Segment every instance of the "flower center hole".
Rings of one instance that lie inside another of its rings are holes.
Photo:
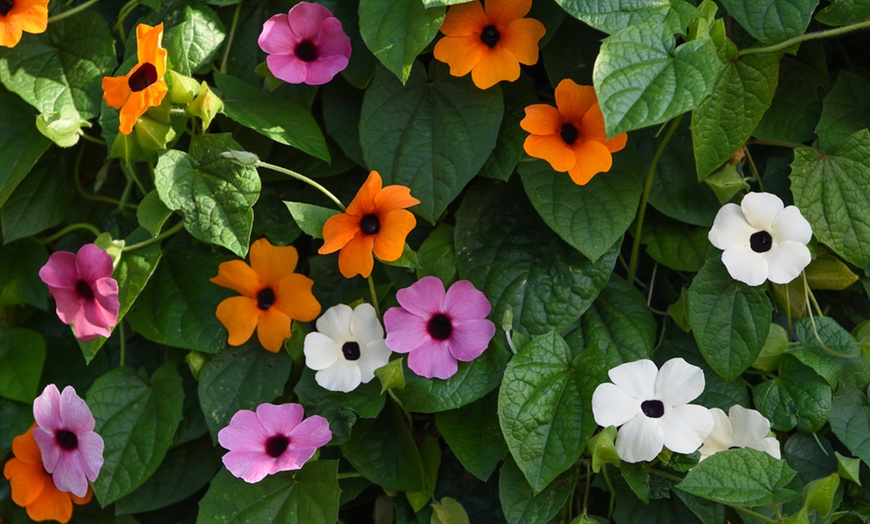
[[[266,453],[271,457],[276,458],[283,454],[289,445],[290,441],[288,437],[281,435],[275,435],[268,439],[265,446]]]
[[[138,92],[143,90],[155,83],[158,80],[156,67],[152,64],[147,62],[141,65],[128,79],[128,85],[133,92]]]
[[[72,432],[67,430],[60,430],[55,435],[57,443],[65,450],[73,450],[77,448],[77,439],[76,434]]]
[[[433,339],[440,340],[446,340],[452,335],[452,324],[449,318],[443,314],[435,314],[430,320],[427,327],[428,333]]]
[[[358,343],[354,341],[350,341],[342,344],[342,352],[346,360],[354,361],[359,359],[361,355],[360,347]]]
[[[0,15],[6,16],[11,10],[13,8],[14,4],[13,0],[0,0]]]
[[[267,287],[258,292],[257,297],[257,307],[263,311],[267,310],[274,304],[275,300],[275,295],[272,289]]]
[[[92,289],[88,283],[83,280],[79,280],[76,284],[76,291],[79,296],[87,300],[91,300],[94,299],[94,294]]]
[[[318,48],[309,40],[305,40],[296,45],[295,52],[297,57],[301,60],[307,62],[314,62],[318,57]]]
[[[369,214],[364,216],[360,222],[360,228],[364,234],[371,235],[378,234],[380,227],[380,223],[377,215],[373,214]]]
[[[763,253],[769,251],[772,246],[772,236],[766,231],[758,231],[750,236],[750,245],[752,250],[758,253]]]
[[[664,407],[663,403],[659,400],[646,400],[641,405],[642,412],[648,417],[653,418],[659,418],[663,416],[664,412]]]
[[[560,135],[564,142],[568,145],[572,145],[577,140],[579,136],[579,132],[574,125],[569,123],[565,123],[560,130]]]
[[[494,25],[489,25],[484,28],[481,33],[481,41],[490,48],[492,48],[498,43],[500,36],[499,32]]]

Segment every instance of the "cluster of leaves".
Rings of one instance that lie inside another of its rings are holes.
[[[0,457],[32,422],[31,402],[45,383],[71,384],[86,397],[106,444],[105,465],[93,487],[96,501],[75,511],[74,522],[508,522],[512,523],[585,522],[866,522],[870,429],[868,345],[870,293],[870,102],[866,41],[870,4],[860,0],[719,0],[535,0],[531,14],[546,26],[540,61],[517,80],[482,91],[431,58],[431,49],[450,0],[323,0],[341,21],[354,46],[349,68],[320,88],[281,84],[268,74],[256,42],[265,19],[288,10],[287,2],[223,0],[134,0],[121,6],[109,1],[53,23],[0,56]],[[378,170],[386,183],[410,186],[420,220],[400,261],[375,267],[374,279],[381,309],[395,305],[394,292],[425,275],[472,281],[490,299],[499,333],[483,356],[446,381],[419,378],[397,359],[373,382],[345,395],[322,390],[305,367],[300,346],[311,325],[296,325],[283,353],[269,354],[255,342],[231,348],[213,311],[230,292],[208,282],[220,262],[245,255],[253,237],[296,246],[323,307],[369,298],[366,281],[341,277],[335,257],[315,254],[323,221],[336,211],[320,193],[293,179],[224,158],[227,150],[255,152],[260,159],[313,177],[348,203],[370,169]],[[649,357],[660,363],[677,355],[704,369],[708,387],[698,402],[708,407],[753,406],[769,419],[783,447],[782,461],[753,450],[729,451],[704,460],[664,452],[653,465],[621,463],[613,448],[614,430],[600,431],[591,414],[591,393],[617,364]],[[787,285],[747,286],[731,279],[706,237],[717,209],[750,189],[771,192],[798,206],[814,227],[813,260],[804,276]],[[614,156],[614,167],[581,188],[543,162],[523,158],[521,120],[526,104],[552,101],[552,87],[564,78],[595,86],[609,135],[629,131],[628,147]],[[222,469],[216,434],[237,410],[290,400],[328,419],[335,439],[302,469],[248,485]],[[113,275],[120,283],[120,323],[110,338],[80,344],[57,319],[37,272],[53,250],[73,250],[95,238],[81,223],[108,233],[101,245],[121,255]],[[171,94],[142,118],[131,135],[119,135],[117,112],[101,102],[100,78],[135,65],[135,23],[162,23],[169,55]],[[11,523],[27,518],[0,479],[0,514]]]

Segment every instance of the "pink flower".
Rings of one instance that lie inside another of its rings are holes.
[[[95,422],[93,415],[83,399],[79,397],[72,386],[66,386],[61,394],[55,384],[49,384],[33,402],[33,413],[37,426],[33,431],[33,435],[40,450],[45,470],[52,475],[54,484],[60,491],[69,492],[78,497],[84,497],[88,492],[88,480],[95,481],[103,465],[104,441],[94,430]]]
[[[291,8],[287,15],[281,14],[275,15],[265,22],[258,40],[260,48],[267,53],[267,66],[274,76],[287,82],[295,84],[321,85],[327,83],[338,73],[347,67],[351,51],[350,39],[342,30],[341,22],[326,8],[318,4],[307,2],[300,2]]]
[[[398,291],[396,297],[401,307],[392,307],[383,315],[387,333],[386,344],[392,350],[399,353],[408,353],[408,367],[422,377],[447,379],[458,371],[458,361],[469,362],[481,355],[487,347],[495,332],[495,325],[486,318],[490,312],[491,306],[485,295],[465,280],[455,282],[446,293],[442,282],[437,277],[427,276],[407,288]]]
[[[228,426],[218,432],[218,442],[229,451],[222,458],[223,463],[232,474],[250,483],[256,483],[268,475],[283,471],[300,469],[314,454],[317,449],[330,441],[332,437],[327,420],[323,416],[315,415],[303,420],[304,412],[302,405],[294,403],[279,405],[265,403],[258,406],[255,412],[248,410],[239,410],[232,418]]]
[[[118,297],[118,282],[111,277],[113,270],[111,257],[94,244],[86,244],[80,248],[77,254],[62,251],[53,253],[46,264],[39,270],[39,276],[47,285],[56,302],[56,312],[61,321],[67,324],[73,324],[76,337],[83,341],[89,341],[99,336],[108,337],[111,333],[111,329],[116,323],[120,305]]]

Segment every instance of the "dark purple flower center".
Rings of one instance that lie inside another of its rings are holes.
[[[664,407],[663,403],[659,400],[646,400],[641,405],[642,412],[648,417],[653,418],[661,418],[664,414]]]
[[[94,294],[92,289],[88,283],[83,280],[79,280],[76,284],[76,291],[79,296],[87,300],[94,300]]]
[[[272,289],[267,287],[258,292],[257,297],[257,307],[264,311],[269,309],[274,303],[276,299],[274,293]]]
[[[290,442],[289,438],[283,435],[275,435],[268,439],[265,446],[266,453],[271,457],[276,458],[282,455],[288,447]]]
[[[360,347],[358,343],[354,341],[350,341],[342,344],[342,352],[346,360],[354,361],[359,359],[361,355]]]
[[[443,314],[436,314],[429,320],[427,327],[427,331],[432,338],[436,340],[446,340],[452,335],[452,324],[449,318]]]
[[[380,224],[378,216],[374,214],[366,214],[360,222],[360,228],[364,234],[371,235],[377,234],[380,229]]]
[[[312,62],[318,59],[318,48],[309,40],[304,40],[295,46],[294,52],[299,59],[306,62]]]
[[[579,132],[573,124],[569,123],[564,123],[560,130],[560,135],[563,140],[567,145],[571,145],[577,140],[579,136]]]
[[[758,253],[763,253],[769,251],[772,246],[772,236],[766,231],[758,231],[750,236],[750,245],[752,250]]]
[[[481,41],[490,48],[492,48],[498,43],[500,36],[499,32],[496,27],[492,25],[488,25],[482,30],[481,35]]]
[[[73,432],[66,430],[61,430],[56,432],[55,437],[57,442],[63,449],[68,451],[76,449],[78,444],[77,440],[77,436]]]
[[[143,90],[155,83],[158,79],[157,74],[157,69],[153,64],[146,62],[141,65],[128,79],[128,84],[132,92],[138,92]]]
[[[7,15],[12,8],[13,8],[14,4],[13,0],[0,0],[0,15]]]

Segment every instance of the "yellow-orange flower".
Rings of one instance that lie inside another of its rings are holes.
[[[61,491],[54,485],[51,475],[46,472],[43,465],[41,453],[33,435],[35,424],[27,432],[13,439],[12,448],[14,457],[7,462],[4,468],[4,476],[10,481],[12,498],[15,503],[25,508],[29,517],[34,521],[55,520],[65,524],[72,518],[73,503],[80,505],[88,503],[92,497],[92,492],[89,486],[87,493],[83,498],[77,497],[71,493]]]
[[[445,36],[440,39],[434,49],[434,58],[450,65],[450,75],[461,77],[471,72],[473,81],[478,88],[486,89],[503,80],[514,81],[520,76],[519,64],[532,65],[538,61],[538,43],[546,31],[542,23],[537,20],[524,17],[531,8],[532,0],[487,0],[484,7],[477,1],[451,6],[440,29]]]
[[[250,250],[250,266],[241,259],[220,263],[218,275],[210,279],[215,284],[235,290],[242,295],[225,299],[217,306],[216,315],[228,332],[228,344],[235,346],[241,345],[248,341],[256,329],[259,341],[264,348],[272,352],[279,352],[285,339],[291,336],[291,320],[312,321],[320,314],[321,306],[312,293],[313,281],[306,276],[293,272],[298,262],[298,254],[293,246],[277,247],[264,238],[255,241]]]
[[[339,251],[339,268],[343,276],[350,278],[358,274],[366,278],[371,274],[373,267],[372,251],[380,259],[386,261],[394,261],[402,256],[406,237],[416,224],[416,218],[406,209],[421,202],[410,196],[410,188],[399,185],[382,186],[382,179],[376,171],[371,171],[370,175],[344,213],[332,216],[325,223],[323,229],[324,244],[319,250],[319,254],[327,254]]]
[[[569,79],[563,79],[555,89],[556,108],[545,104],[535,104],[525,108],[525,116],[519,125],[531,134],[524,141],[524,149],[530,156],[548,161],[553,169],[560,172],[568,172],[574,182],[579,185],[584,185],[597,173],[608,171],[612,165],[612,153],[624,149],[627,138],[625,132],[607,140],[603,117],[593,87],[579,85]]]
[[[47,27],[48,11],[47,7],[50,0],[0,0],[0,46],[13,47],[18,44],[22,37],[23,32],[38,34],[44,32]]]
[[[128,74],[118,77],[104,77],[102,81],[103,96],[108,106],[120,110],[120,131],[124,134],[129,134],[137,120],[151,107],[159,106],[168,90],[164,77],[167,63],[167,50],[161,47],[163,32],[163,23],[153,27],[143,24],[137,25],[137,47],[138,63]]]

